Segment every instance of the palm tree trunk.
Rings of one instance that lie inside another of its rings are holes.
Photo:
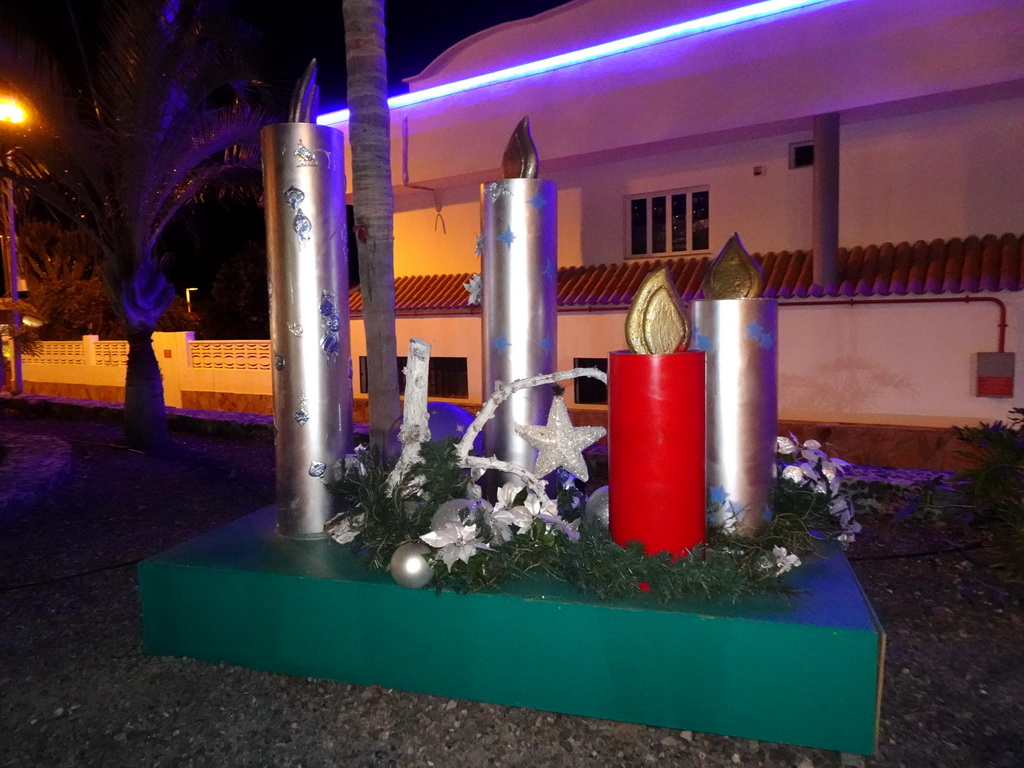
[[[153,348],[151,330],[128,330],[129,351],[125,385],[124,420],[126,441],[129,445],[149,452],[163,450],[168,444],[168,436],[162,377]]]
[[[366,340],[370,422],[370,446],[381,450],[387,433],[400,414],[395,327],[395,296],[393,262],[393,198],[390,162],[390,117],[387,102],[387,75],[384,42],[384,0],[342,0],[345,33],[348,103],[351,111],[350,136],[355,223],[358,246],[358,260]]]

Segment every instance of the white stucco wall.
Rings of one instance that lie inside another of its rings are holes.
[[[1024,231],[1024,98],[1010,98],[895,116],[866,118],[842,124],[840,171],[840,243],[843,247]],[[811,244],[812,168],[789,169],[789,144],[811,140],[810,129],[557,171],[548,174],[559,186],[559,264],[563,266],[620,262],[626,254],[626,195],[705,185],[711,190],[711,244],[713,253],[737,230],[750,251],[807,250]],[[396,220],[396,275],[475,271],[480,263],[473,253],[480,215],[477,186],[467,186],[441,192],[447,234],[440,234],[430,193],[402,196]],[[754,166],[763,166],[764,175],[754,176]]]
[[[1019,293],[978,294],[997,297],[1008,305],[1005,352],[1016,352],[1015,398],[976,397],[975,392],[975,353],[998,351],[998,308],[991,303],[804,307],[790,305],[780,308],[779,404],[781,418],[862,423],[943,426],[1001,419],[1024,398],[1024,362],[1021,318],[1024,311],[1024,297]]]
[[[998,307],[989,302],[860,306],[810,306],[787,302],[780,307],[779,350],[779,415],[781,419],[868,424],[887,424],[943,427],[1004,419],[1009,409],[1024,400],[1024,293],[976,294],[1001,299],[1007,306],[1005,351],[1016,353],[1015,398],[976,397],[975,390],[975,354],[998,351]],[[169,405],[181,406],[181,390],[270,395],[270,370],[211,370],[188,367],[187,334],[154,334]],[[467,361],[469,397],[453,402],[478,403],[482,402],[481,323],[479,316],[399,317],[396,328],[400,354],[404,354],[413,335],[430,342],[435,357],[464,357]],[[557,367],[570,370],[578,357],[600,358],[625,347],[624,331],[625,311],[608,312],[564,312],[559,314]],[[124,365],[94,365],[83,357],[80,364],[57,364],[25,359],[25,381],[86,385],[123,386]],[[354,386],[358,397],[358,358],[367,352],[361,319],[351,322],[351,347],[354,364]],[[571,385],[566,392],[567,403],[575,404]],[[245,347],[253,342],[225,342]]]
[[[1001,419],[1024,398],[1024,294],[975,294],[999,298],[1008,306],[1005,351],[1016,353],[1015,398],[976,397],[975,392],[975,353],[998,351],[998,308],[992,303],[915,304],[843,307],[784,304],[780,309],[779,350],[779,414],[781,419],[870,424],[888,424],[945,427]],[[433,355],[467,357],[470,395],[465,402],[481,402],[480,321],[478,317],[450,318],[400,318],[396,324],[400,350],[405,348],[412,334],[431,342]],[[558,341],[558,368],[572,369],[575,357],[602,357],[625,346],[624,331],[625,312],[575,312],[559,314]],[[366,352],[361,323],[354,321],[352,341],[353,359]],[[566,391],[566,402],[573,403],[572,387]]]

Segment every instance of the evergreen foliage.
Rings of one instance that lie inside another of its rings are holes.
[[[974,524],[991,535],[997,553],[996,564],[1011,578],[1024,580],[1024,408],[1018,407],[1011,410],[1008,422],[983,423],[973,427],[954,427],[958,439],[970,446],[956,453],[971,462],[972,466],[957,473],[954,479],[966,492],[975,512]]]
[[[780,478],[775,486],[773,500],[774,517],[758,535],[738,536],[710,526],[706,544],[690,555],[674,559],[666,553],[648,556],[637,541],[621,547],[598,522],[583,520],[576,540],[541,519],[534,519],[531,529],[449,568],[437,557],[430,557],[434,571],[433,587],[462,593],[498,588],[505,582],[542,574],[564,581],[600,599],[624,598],[649,593],[649,598],[665,603],[691,596],[733,598],[763,592],[789,593],[793,590],[780,578],[778,547],[801,558],[816,557],[825,539],[837,537],[842,529],[831,509],[837,498],[829,488],[814,490],[810,485]],[[454,440],[423,443],[421,458],[391,493],[387,489],[388,469],[370,452],[361,452],[357,467],[352,467],[330,487],[344,498],[347,509],[340,517],[348,519],[361,531],[352,546],[366,553],[369,568],[387,569],[392,552],[401,544],[416,540],[431,529],[431,518],[443,502],[466,496],[469,475],[455,463]],[[568,521],[580,510],[578,490],[566,483],[558,500],[561,516]],[[493,540],[485,515],[472,517],[482,540]],[[514,503],[522,503],[527,496],[524,488]]]

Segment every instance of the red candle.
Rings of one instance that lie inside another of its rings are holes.
[[[648,554],[667,552],[679,557],[704,541],[706,520],[705,453],[705,355],[702,351],[650,356],[623,351],[610,354],[609,387],[609,524],[612,537],[619,545],[638,539]]]

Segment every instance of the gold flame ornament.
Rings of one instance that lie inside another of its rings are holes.
[[[764,280],[761,268],[744,248],[737,233],[734,233],[708,268],[702,282],[704,299],[722,299],[757,298],[761,296],[764,288]]]
[[[650,273],[642,283],[630,305],[626,318],[625,333],[628,347],[634,354],[669,354],[686,350],[690,336],[690,325],[683,307],[681,298],[666,268],[662,267]]]
[[[524,116],[514,130],[506,147],[503,155],[501,169],[503,179],[523,178],[538,179],[539,159],[536,147],[531,136],[528,116]]]

